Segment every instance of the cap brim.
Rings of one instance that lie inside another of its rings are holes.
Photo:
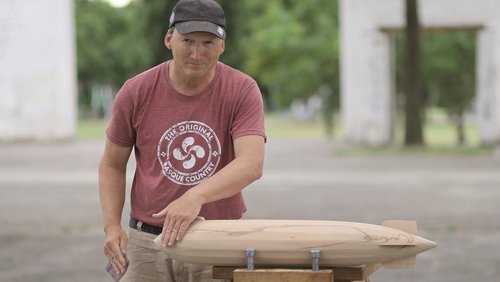
[[[185,22],[179,22],[175,24],[175,27],[178,32],[182,35],[183,35],[194,32],[207,32],[213,34],[219,38],[224,39],[226,35],[224,28],[221,27],[210,22],[204,21],[187,21]]]

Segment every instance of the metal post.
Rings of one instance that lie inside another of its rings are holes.
[[[315,271],[319,271],[319,264],[320,250],[310,250],[310,255],[312,259],[312,270]]]
[[[246,248],[245,253],[247,260],[247,270],[251,271],[254,270],[254,263],[255,249],[247,249]]]

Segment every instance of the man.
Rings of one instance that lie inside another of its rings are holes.
[[[99,170],[100,197],[105,233],[104,252],[117,272],[126,273],[123,279],[127,281],[187,281],[188,277],[194,281],[210,281],[210,268],[186,264],[168,258],[152,241],[160,233],[164,246],[171,246],[181,239],[194,219],[199,216],[209,219],[239,219],[246,210],[240,190],[261,177],[263,168],[265,135],[263,122],[264,118],[261,93],[255,81],[247,75],[218,61],[219,57],[224,52],[225,26],[224,10],[213,0],[180,0],[174,8],[170,20],[170,27],[164,39],[165,46],[172,52],[173,58],[128,80],[120,90],[114,102],[112,116],[107,131],[107,139]],[[135,154],[136,168],[131,193],[131,217],[127,236],[120,223],[125,197],[126,166],[133,148]]]

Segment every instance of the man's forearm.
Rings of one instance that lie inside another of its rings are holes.
[[[209,178],[190,190],[190,193],[194,193],[201,197],[204,204],[212,202],[232,196],[237,193],[250,184],[261,177],[262,173],[262,164],[255,160],[235,159],[234,161]]]
[[[254,181],[260,178],[263,172],[264,152],[264,142],[261,136],[251,136],[237,140],[245,144],[240,144],[241,151],[237,152],[236,158],[230,163],[215,174],[190,190],[190,193],[194,193],[201,198],[203,203],[208,203],[229,197],[239,192]]]
[[[107,227],[120,225],[125,199],[125,172],[117,170],[111,167],[101,164],[99,171],[99,186],[101,209],[102,211],[104,228],[106,231]]]

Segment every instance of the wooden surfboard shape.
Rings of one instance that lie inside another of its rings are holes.
[[[385,226],[354,222],[332,221],[301,220],[196,220],[191,225],[183,239],[171,247],[161,247],[173,258],[189,263],[209,265],[228,266],[246,265],[245,249],[255,249],[254,264],[264,266],[268,265],[279,266],[311,266],[310,250],[320,250],[320,255],[319,263],[321,267],[350,267],[382,263],[391,268],[405,268],[412,267],[412,262],[417,254],[435,247],[435,243],[414,234],[416,230],[416,223],[412,221],[387,221]],[[160,235],[154,241],[161,246]]]

